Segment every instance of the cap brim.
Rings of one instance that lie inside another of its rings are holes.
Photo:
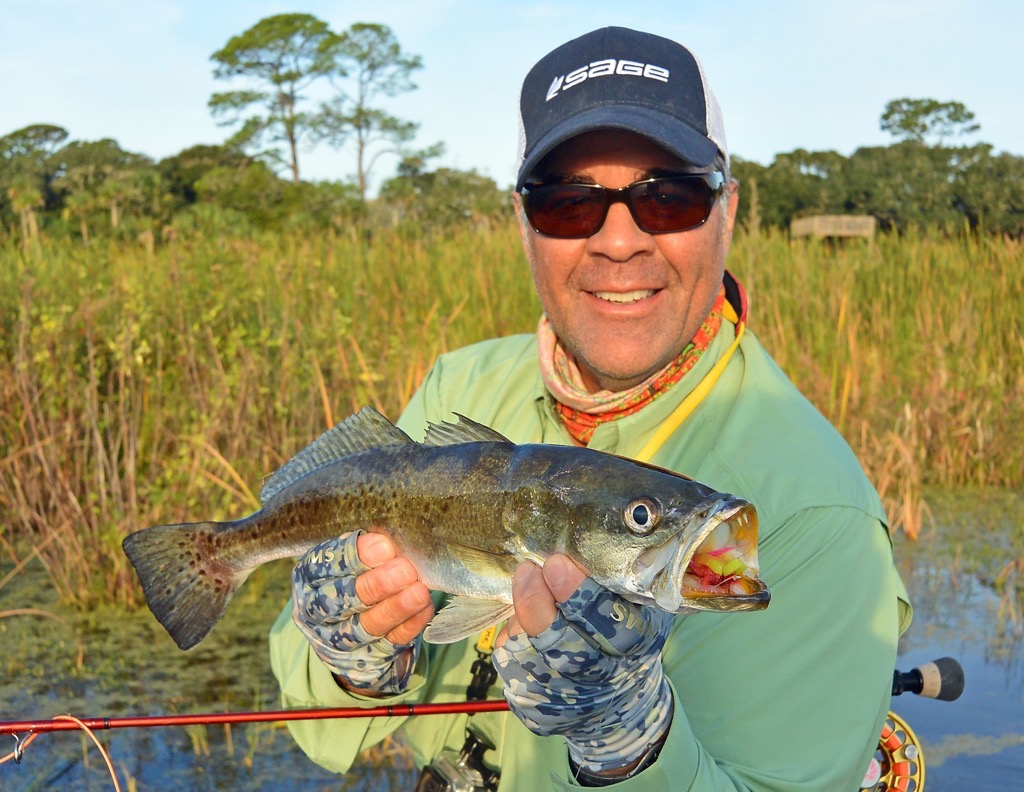
[[[533,145],[520,168],[515,190],[521,190],[527,177],[547,154],[560,144],[582,133],[604,129],[612,129],[633,132],[646,138],[694,166],[703,167],[711,164],[719,153],[717,145],[700,132],[677,119],[655,110],[634,106],[616,105],[596,108],[579,113],[551,130]]]

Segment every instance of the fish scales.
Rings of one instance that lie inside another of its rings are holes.
[[[756,512],[747,502],[661,468],[586,449],[551,445],[516,445],[489,428],[459,415],[459,422],[430,425],[424,443],[415,442],[371,408],[362,409],[298,453],[264,484],[261,510],[233,522],[153,526],[126,537],[123,547],[139,576],[149,607],[182,649],[202,641],[221,617],[232,595],[255,567],[274,559],[298,556],[322,542],[353,530],[379,531],[392,538],[400,554],[410,559],[427,587],[454,595],[451,605],[439,612],[424,635],[428,641],[451,642],[509,615],[513,569],[524,560],[540,563],[554,552],[564,552],[600,583],[630,600],[676,612],[692,608],[711,610],[751,610],[766,607],[770,594],[756,573]],[[736,572],[721,580],[697,579],[689,565],[698,550],[721,566],[722,555]]]
[[[391,448],[358,454],[319,469],[279,493],[259,511],[257,519],[275,527],[280,537],[291,536],[295,542],[282,545],[273,557],[297,556],[315,544],[355,529],[373,530],[391,537],[402,554],[410,557],[427,586],[457,594],[483,592],[511,601],[510,576],[517,562],[507,551],[503,509],[494,509],[495,503],[515,503],[517,485],[512,476],[517,455],[522,455],[524,447],[478,442],[438,448],[420,446]],[[478,556],[472,570],[454,548],[474,548],[493,556],[494,572],[489,574]],[[246,531],[243,538],[255,547],[266,544],[265,538],[255,531]]]

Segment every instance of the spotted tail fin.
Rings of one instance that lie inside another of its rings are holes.
[[[225,523],[199,523],[155,526],[130,534],[121,545],[137,573],[150,609],[181,649],[190,649],[206,637],[223,615],[231,598],[253,568],[231,564],[217,538],[224,533]]]

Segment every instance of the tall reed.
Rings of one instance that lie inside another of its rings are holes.
[[[125,533],[156,523],[233,517],[255,507],[259,480],[330,425],[368,402],[395,418],[437,354],[486,337],[533,330],[540,311],[512,223],[412,239],[397,233],[326,235],[185,236],[155,250],[101,241],[90,246],[45,242],[38,256],[6,245],[0,255],[0,548],[12,561],[37,552],[65,600],[82,606],[107,598],[132,603],[138,595],[119,545]],[[1024,479],[1021,445],[1024,364],[1022,247],[1018,242],[916,235],[834,247],[757,233],[735,239],[729,265],[751,294],[751,326],[806,395],[843,431],[884,495],[894,525],[914,534],[924,513],[920,487],[929,484],[1019,486]]]

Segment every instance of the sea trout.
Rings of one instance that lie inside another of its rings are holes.
[[[140,579],[150,609],[182,650],[198,645],[221,618],[231,598],[253,569],[271,560],[299,556],[323,541],[357,529],[384,533],[415,566],[427,588],[455,595],[424,631],[425,641],[451,643],[511,616],[512,573],[521,561],[541,562],[553,553],[566,553],[598,583],[633,602],[679,613],[691,609],[714,611],[758,610],[767,607],[771,593],[758,576],[756,512],[752,504],[665,469],[585,448],[541,444],[517,445],[490,428],[459,415],[457,423],[431,424],[420,444],[368,406],[322,435],[269,477],[261,491],[262,509],[237,521],[154,526],[129,535],[122,544]]]

